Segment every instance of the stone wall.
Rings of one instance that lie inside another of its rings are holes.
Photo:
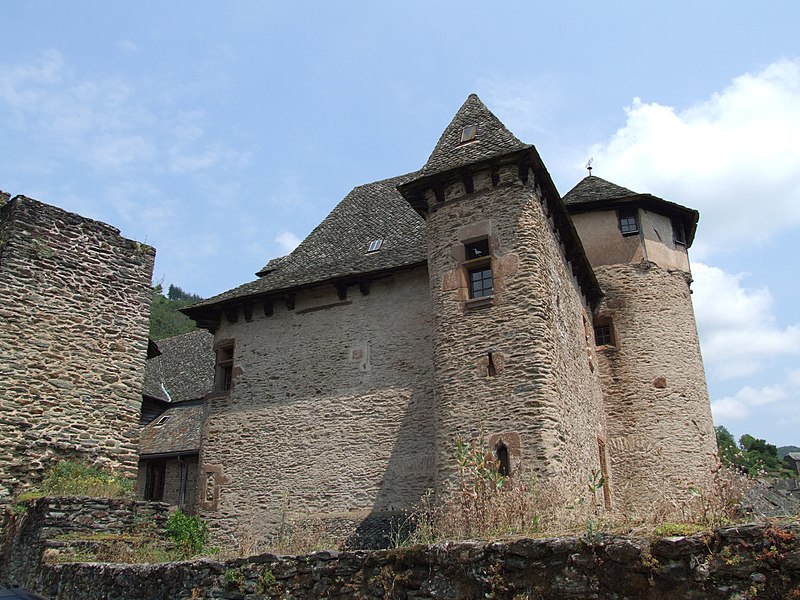
[[[66,538],[80,536],[85,537],[89,534],[118,535],[140,532],[145,528],[157,535],[163,535],[169,508],[169,504],[119,499],[76,497],[42,498],[21,503],[16,511],[7,510],[4,515],[2,544],[0,548],[0,582],[26,587],[36,586],[36,578],[43,560],[52,560],[59,552],[61,547],[69,543]]]
[[[512,470],[529,469],[559,488],[571,499],[583,492],[592,469],[600,470],[598,439],[605,435],[601,385],[594,363],[594,344],[586,342],[591,324],[590,312],[542,200],[542,194],[532,172],[525,183],[521,181],[517,164],[501,167],[494,182],[490,168],[473,173],[474,191],[467,193],[461,180],[444,189],[445,203],[439,203],[431,191],[427,195],[431,209],[427,218],[428,256],[434,325],[434,347],[437,450],[437,486],[441,489],[454,474],[453,453],[455,436],[476,437],[481,429],[487,434],[490,447],[502,442],[510,452]],[[469,299],[464,245],[478,239],[488,239],[494,285],[492,298]],[[487,369],[490,352],[494,373]]]
[[[147,345],[151,278],[155,251],[150,247],[121,237],[115,228],[18,195],[3,206],[0,216],[0,378],[0,505],[38,481],[52,459],[82,457],[135,476],[137,456],[138,422]]]
[[[743,525],[688,537],[667,537],[653,540],[612,536],[591,538],[524,539],[494,542],[466,542],[369,552],[321,552],[299,557],[259,556],[222,562],[208,560],[150,565],[76,564],[44,565],[36,583],[37,590],[56,600],[118,600],[135,598],[145,600],[292,598],[297,600],[325,598],[338,599],[431,598],[453,600],[493,598],[501,599],[562,600],[573,598],[659,600],[743,600],[749,598],[781,600],[800,596],[800,554],[797,539],[800,528],[793,526]]]
[[[647,261],[640,264],[609,265],[596,268],[597,277],[606,295],[598,314],[612,317],[616,338],[616,347],[606,346],[597,352],[605,389],[608,431],[608,445],[614,481],[628,483],[618,487],[622,509],[635,506],[638,511],[647,511],[656,505],[668,508],[671,500],[686,496],[687,486],[705,487],[708,483],[715,460],[716,441],[690,293],[688,275],[681,271],[669,271]]]
[[[410,509],[433,484],[432,367],[430,333],[430,306],[427,271],[419,269],[373,281],[366,296],[356,286],[349,288],[345,299],[340,299],[333,285],[298,292],[292,310],[276,302],[272,316],[255,310],[249,323],[242,314],[234,324],[224,318],[216,334],[216,344],[234,340],[234,370],[232,392],[209,397],[201,455],[198,513],[207,519],[217,540],[234,546],[242,537],[275,535],[284,522],[298,520],[331,521],[337,530],[342,522],[365,523],[365,532],[374,530],[375,518]]]

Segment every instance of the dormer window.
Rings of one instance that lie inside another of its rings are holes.
[[[475,140],[477,135],[477,125],[470,125],[463,128],[461,134],[460,143],[466,143]]]
[[[367,253],[371,253],[376,252],[380,250],[384,241],[383,239],[376,239],[371,241],[368,248]]]
[[[619,227],[623,236],[631,235],[639,233],[639,228],[637,216],[637,210],[634,208],[629,208],[627,209],[621,209],[618,211]]]

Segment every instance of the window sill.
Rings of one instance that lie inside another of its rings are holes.
[[[618,350],[618,346],[611,344],[605,344],[597,346],[596,345],[596,350],[600,352],[614,352]]]
[[[476,298],[472,298],[465,301],[465,308],[469,310],[478,309],[493,306],[494,304],[494,295],[493,295]]]

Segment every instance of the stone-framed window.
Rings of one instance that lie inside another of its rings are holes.
[[[466,269],[469,295],[469,299],[475,299],[493,296],[494,285],[489,243],[488,237],[482,239],[464,244],[465,254],[464,268]]]
[[[497,463],[497,470],[500,475],[507,477],[511,475],[511,460],[509,450],[507,446],[503,442],[499,442],[494,450],[495,459]]]
[[[234,356],[234,343],[231,341],[219,345],[216,349],[215,380],[214,385],[214,390],[218,392],[228,391],[231,389],[233,372]]]
[[[616,334],[612,318],[609,316],[599,316],[594,318],[594,333],[596,346],[601,347],[617,347]]]
[[[623,208],[618,210],[618,218],[619,228],[623,236],[633,235],[639,233],[639,226],[636,208]]]

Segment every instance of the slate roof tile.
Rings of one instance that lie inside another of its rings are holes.
[[[586,177],[577,184],[562,198],[565,205],[572,205],[585,204],[595,202],[599,202],[638,195],[637,193],[628,189],[605,180],[597,176],[592,175]]]
[[[418,176],[423,177],[444,171],[530,147],[517,139],[483,103],[476,94],[471,94],[448,125]],[[475,140],[461,143],[461,135],[464,128],[473,125],[477,125],[477,132]]]
[[[190,315],[198,309],[223,303],[230,299],[261,295],[340,278],[423,263],[427,260],[427,245],[424,220],[413,210],[397,191],[397,186],[414,177],[413,173],[359,186],[353,189],[305,239],[293,252],[286,256],[271,260],[259,273],[266,273],[260,278],[184,309]],[[367,253],[370,241],[383,238],[384,242],[379,252]]]
[[[155,341],[161,355],[147,360],[143,391],[143,395],[169,402],[176,402],[201,398],[213,389],[215,357],[213,349],[213,335],[203,329]]]
[[[141,430],[139,451],[141,455],[180,453],[195,452],[199,450],[201,438],[203,417],[203,406],[199,403],[181,403],[167,409],[163,414],[147,425]],[[158,425],[167,417],[163,425]]]

